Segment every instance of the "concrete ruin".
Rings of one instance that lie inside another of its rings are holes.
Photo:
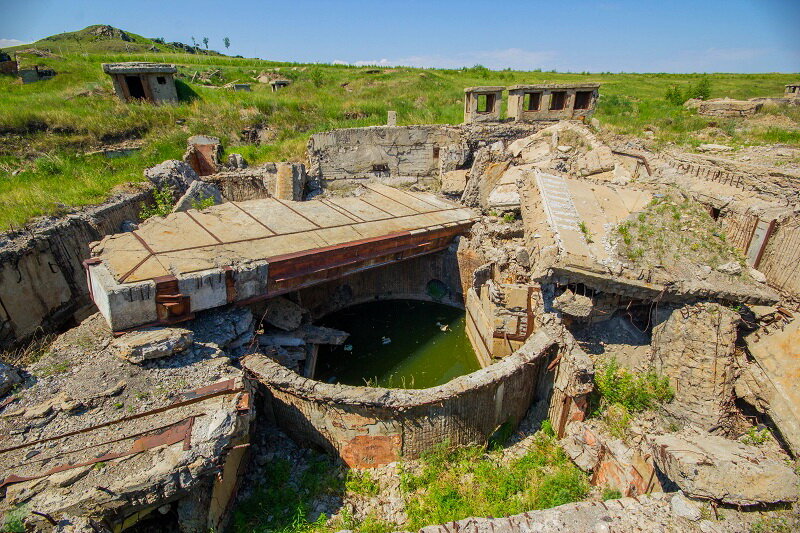
[[[515,85],[508,88],[509,95],[507,116],[513,120],[519,121],[584,119],[591,116],[594,112],[599,92],[599,84],[585,83],[587,84],[553,84]]]
[[[178,102],[178,97],[174,77],[177,72],[177,68],[170,64],[143,62],[128,62],[126,63],[108,63],[102,65],[103,71],[111,76],[115,92],[119,98],[125,102],[130,102],[138,100],[143,100],[156,104]]]
[[[800,99],[800,83],[796,83],[794,84],[786,84],[785,86],[784,97],[790,99]]]
[[[502,94],[505,88],[501,86],[480,86],[478,87],[469,87],[464,89],[465,97],[464,123],[483,122],[495,122],[500,120],[500,115],[502,103]]]
[[[292,203],[275,198],[226,203],[200,211],[191,210],[151,221],[132,232],[111,236],[92,246],[93,257],[85,263],[93,300],[114,331],[119,331],[151,323],[172,323],[190,319],[199,311],[236,302],[242,303],[275,296],[359,270],[436,251],[448,246],[453,237],[464,231],[475,220],[470,210],[441,200],[430,194],[409,193],[379,185],[370,185],[371,194],[362,197]]]
[[[800,176],[773,167],[743,164],[715,154],[690,154],[669,148],[656,153],[633,141],[600,136],[578,122],[519,116],[509,123],[355,128],[311,135],[308,165],[279,163],[248,167],[240,158],[224,159],[218,138],[192,138],[185,161],[168,161],[145,172],[151,183],[183,196],[196,189],[219,191],[219,205],[197,210],[182,196],[181,210],[95,242],[85,267],[91,294],[100,312],[60,337],[51,353],[33,367],[41,379],[0,404],[0,430],[12,436],[3,442],[3,511],[25,500],[54,520],[101,520],[111,526],[145,523],[155,510],[176,514],[184,532],[223,528],[254,421],[335,455],[351,468],[370,468],[420,456],[436,442],[484,443],[500,429],[549,421],[567,453],[596,486],[615,488],[628,497],[602,505],[588,502],[501,519],[471,519],[426,530],[445,531],[463,527],[527,527],[538,521],[641,527],[650,518],[686,531],[706,528],[697,500],[748,507],[791,504],[797,500],[796,475],[781,462],[800,448],[800,421],[795,410],[797,323],[798,204]],[[318,346],[344,343],[348,333],[315,325],[326,314],[358,303],[385,299],[422,299],[465,309],[466,331],[482,369],[424,390],[355,387],[314,380]],[[62,241],[40,243],[6,259],[0,294],[10,335],[70,306],[82,278],[61,255]],[[668,377],[675,399],[636,418],[625,440],[611,435],[605,419],[588,418],[595,367],[613,358],[636,374],[653,371]],[[739,443],[745,411],[770,427],[784,448]],[[12,296],[22,281],[34,299],[59,298],[26,317],[27,301]],[[525,92],[565,89],[553,86],[516,86],[514,106],[527,107]],[[54,263],[65,281],[39,282]],[[136,413],[114,415],[115,405],[136,405]],[[593,107],[597,85],[569,86],[586,91]],[[23,379],[8,365],[8,390]],[[749,515],[737,510],[731,523],[748,525]],[[93,442],[107,445],[102,456],[88,452]],[[49,374],[62,359],[71,371]],[[48,443],[63,443],[64,461]],[[659,494],[678,486],[685,493]]]
[[[291,80],[283,79],[276,79],[269,82],[272,92],[276,92],[281,89],[288,87],[291,83]]]

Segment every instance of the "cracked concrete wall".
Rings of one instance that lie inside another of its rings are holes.
[[[437,178],[439,174],[439,161],[442,148],[460,143],[460,129],[445,125],[416,125],[396,127],[381,126],[335,130],[312,135],[307,146],[310,164],[310,175],[328,180],[353,179],[372,179],[392,183],[393,178]]]
[[[365,271],[337,280],[304,289],[298,291],[298,302],[310,312],[313,321],[328,314],[353,305],[370,301],[393,299],[408,299],[434,301],[457,307],[463,307],[462,279],[471,279],[472,271],[460,272],[460,265],[456,257],[456,249],[459,243],[458,239],[447,249],[439,252]]]
[[[79,212],[38,224],[33,223],[23,231],[5,233],[6,240],[0,252],[0,347],[8,348],[38,332],[46,333],[54,331],[73,320],[83,318],[85,312],[92,308],[82,262],[89,257],[89,244],[109,234],[118,232],[124,220],[137,220],[142,203],[151,200],[150,187],[135,192],[119,196],[102,205],[88,208]]]
[[[505,423],[515,428],[531,407],[538,421],[550,416],[556,429],[563,429],[563,420],[582,419],[584,410],[574,408],[584,402],[591,389],[592,372],[589,357],[566,338],[567,334],[563,329],[550,328],[536,332],[516,353],[489,367],[455,379],[441,386],[418,390],[371,388],[322,383],[302,377],[265,356],[247,356],[242,363],[249,375],[261,383],[267,405],[275,423],[300,443],[318,446],[338,455],[351,467],[372,467],[387,464],[403,457],[416,458],[436,444],[447,441],[453,444],[483,443]]]

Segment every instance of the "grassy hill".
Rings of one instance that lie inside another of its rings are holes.
[[[51,66],[58,74],[51,80],[25,85],[9,75],[0,78],[0,230],[24,223],[33,216],[57,212],[65,207],[101,202],[115,185],[142,179],[142,169],[168,158],[181,158],[187,136],[202,133],[221,137],[228,152],[242,153],[249,162],[304,160],[306,143],[311,133],[330,129],[384,124],[388,110],[398,111],[398,124],[461,123],[463,87],[475,85],[510,85],[518,83],[595,81],[603,83],[596,116],[607,130],[640,136],[646,128],[651,131],[654,145],[672,142],[691,146],[708,140],[705,133],[712,132],[728,145],[779,143],[800,146],[800,108],[770,110],[753,121],[701,117],[663,98],[670,85],[685,87],[698,82],[700,75],[580,73],[493,71],[478,66],[456,70],[360,67],[286,63],[192,53],[126,32],[127,40],[103,27],[95,27],[47,38],[16,49],[48,48],[55,58],[29,54],[19,56],[23,65]],[[124,104],[114,96],[110,78],[102,72],[101,62],[156,61],[177,64],[180,104],[157,107],[142,103]],[[798,79],[798,74],[712,74],[710,97],[781,96],[784,84]],[[126,140],[137,140],[143,148],[126,157],[111,159],[88,152]],[[274,93],[254,78],[285,77],[294,81],[287,89]],[[252,92],[233,92],[222,87],[233,81],[252,83]],[[252,143],[253,132],[259,132],[260,143]]]
[[[9,52],[14,52],[34,48],[58,55],[80,53],[145,53],[157,48],[159,53],[171,54],[176,53],[188,53],[220,56],[220,53],[197,46],[177,42],[168,44],[163,38],[148,38],[106,25],[91,25],[81,30],[53,35],[29,44],[21,45],[4,49]]]

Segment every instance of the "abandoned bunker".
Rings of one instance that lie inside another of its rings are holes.
[[[500,530],[530,521],[563,520],[567,532],[607,518],[622,530],[643,516],[657,516],[667,529],[694,531],[704,500],[727,510],[732,524],[747,524],[754,509],[770,511],[797,502],[797,477],[786,461],[800,452],[800,421],[796,409],[798,279],[800,178],[781,169],[738,165],[729,160],[668,149],[655,153],[636,141],[601,135],[574,117],[588,118],[597,100],[597,84],[568,86],[520,85],[509,88],[510,122],[499,117],[503,87],[469,88],[463,125],[374,126],[311,134],[307,163],[247,165],[234,153],[225,161],[218,138],[192,136],[183,161],[171,160],[144,171],[151,185],[33,234],[15,236],[0,273],[4,344],[19,342],[37,328],[78,324],[59,335],[31,369],[2,368],[5,387],[0,395],[0,510],[31,509],[25,524],[40,530],[62,522],[79,531],[144,531],[158,521],[187,532],[222,530],[269,459],[290,449],[320,449],[351,469],[378,473],[418,460],[441,443],[486,445],[504,431],[516,435],[510,455],[530,444],[538,427],[552,428],[552,439],[596,487],[616,490],[624,498],[606,503],[608,516],[597,517],[580,503],[503,519],[477,518]],[[629,423],[622,438],[599,402],[609,377],[642,375],[666,392],[646,410],[615,411]],[[176,201],[175,212],[136,223],[136,206],[150,196],[152,187],[167,188]],[[775,436],[762,448],[741,436],[762,427]],[[24,291],[36,305],[13,305],[11,291]],[[135,71],[108,67],[118,82]],[[212,200],[210,207],[191,207],[197,198]]]
[[[111,76],[115,92],[119,98],[126,102],[138,100],[145,100],[155,104],[160,103],[177,102],[178,98],[174,77],[178,69],[173,65],[169,64],[146,62],[103,63],[103,71]]]

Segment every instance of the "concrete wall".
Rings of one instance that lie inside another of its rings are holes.
[[[598,93],[598,89],[584,88],[542,88],[544,89],[516,90],[509,90],[507,117],[517,121],[556,120],[568,120],[591,116],[594,112]],[[541,93],[539,109],[534,111],[524,110],[524,97],[527,92]],[[575,109],[575,96],[578,91],[592,93],[588,109]],[[553,91],[566,93],[563,109],[558,110],[550,110],[552,95]]]
[[[304,307],[310,310],[312,320],[318,319],[328,314],[353,305],[370,301],[393,299],[409,299],[435,301],[457,307],[463,307],[462,277],[471,278],[472,271],[460,273],[455,251],[458,243],[454,243],[446,250],[359,273],[334,281],[307,288],[298,292],[298,301]],[[437,295],[433,290],[435,285],[447,287],[447,293],[444,297],[436,298],[431,294]]]
[[[443,147],[460,143],[460,129],[444,125],[395,126],[381,126],[336,130],[312,135],[307,146],[310,164],[309,175],[331,181],[346,179],[372,179],[392,184],[402,182],[401,178],[438,178],[440,153]]]
[[[549,416],[558,431],[569,419],[583,419],[586,395],[591,389],[592,372],[590,360],[580,349],[564,340],[564,331],[539,330],[518,352],[489,367],[455,379],[441,386],[419,390],[371,388],[322,383],[304,378],[264,356],[248,356],[241,362],[249,375],[260,382],[266,398],[266,407],[276,423],[299,443],[315,445],[338,455],[351,467],[370,467],[387,464],[402,457],[416,458],[436,444],[448,441],[453,444],[483,443],[503,424],[517,425],[531,407],[538,421]],[[551,369],[547,368],[560,354],[562,359]]]
[[[79,318],[91,308],[82,260],[89,258],[89,244],[108,234],[117,233],[123,220],[137,220],[142,203],[151,199],[150,188],[145,188],[140,191],[119,196],[102,205],[88,208],[75,214],[30,225],[28,231],[4,234],[5,242],[0,252],[0,347],[7,348],[37,332],[52,332],[70,323],[77,313]]]

